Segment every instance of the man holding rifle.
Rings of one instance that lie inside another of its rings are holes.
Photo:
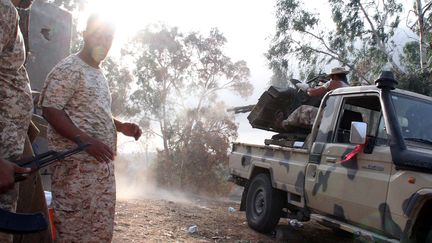
[[[24,66],[25,60],[25,54],[24,41],[19,26],[19,16],[16,7],[27,9],[31,6],[32,0],[0,0],[0,158],[2,158],[0,162],[0,186],[1,190],[11,189],[0,195],[0,208],[10,211],[15,211],[18,195],[18,185],[12,185],[13,173],[22,171],[9,162],[4,160],[15,161],[21,158],[24,148],[24,143],[32,114],[32,99],[29,80]],[[8,234],[0,233],[0,242],[12,242],[12,235]]]

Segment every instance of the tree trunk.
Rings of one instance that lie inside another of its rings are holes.
[[[376,40],[378,48],[382,51],[381,52],[385,54],[387,58],[387,62],[389,62],[392,66],[394,71],[399,74],[402,74],[403,72],[396,62],[394,61],[392,56],[387,49],[385,44],[381,38],[380,39],[379,31],[374,25],[367,11],[361,3],[362,2],[359,2],[359,6],[365,17],[367,22],[368,22],[375,40]]]
[[[416,8],[415,10],[418,18],[417,23],[417,33],[419,36],[419,41],[420,65],[422,72],[427,65],[426,63],[427,61],[426,52],[427,52],[425,43],[424,42],[425,37],[424,28],[424,17],[423,12],[422,1],[420,0],[415,0],[415,4]]]

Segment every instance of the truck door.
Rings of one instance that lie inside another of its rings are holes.
[[[307,203],[310,207],[343,221],[361,224],[380,230],[384,224],[382,220],[384,212],[392,162],[381,112],[380,101],[377,94],[372,93],[360,96],[356,95],[339,97],[340,101],[337,108],[327,105],[326,109],[335,109],[332,116],[324,112],[316,141],[312,148],[310,159],[306,172],[305,188],[307,196]],[[351,121],[360,121],[368,123],[368,146],[350,160],[344,160],[345,156],[355,149],[355,145],[350,143],[349,138]]]

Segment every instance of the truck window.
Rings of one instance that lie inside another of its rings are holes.
[[[401,129],[403,137],[409,146],[430,146],[432,143],[432,119],[429,118],[432,116],[432,102],[423,99],[410,97],[399,94],[393,94],[392,99],[398,119],[399,125]]]
[[[329,96],[325,102],[324,105],[323,109],[323,113],[319,124],[319,131],[316,138],[315,142],[321,142],[326,143],[331,142],[334,132],[334,115],[339,109],[339,105],[341,101],[341,96],[335,95],[337,96]]]
[[[351,122],[355,121],[366,122],[368,125],[368,132],[367,130],[368,137],[375,138],[380,137],[380,143],[385,143],[386,139],[386,134],[381,131],[385,128],[381,125],[380,127],[381,113],[381,107],[380,102],[378,97],[374,95],[367,95],[369,96],[353,97],[344,97],[343,104],[339,113],[339,117],[337,123],[336,133],[333,139],[333,142],[340,143],[350,143],[349,140],[350,134]]]
[[[381,115],[378,128],[377,133],[375,144],[377,146],[388,145],[388,138],[385,125],[384,118],[382,114]]]

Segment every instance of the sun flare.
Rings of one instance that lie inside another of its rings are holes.
[[[125,42],[139,31],[151,23],[159,21],[153,17],[155,17],[154,12],[161,8],[160,4],[154,1],[132,0],[125,0],[121,1],[115,0],[93,0],[88,2],[88,3],[84,10],[77,13],[78,19],[78,29],[82,31],[85,29],[86,21],[89,15],[93,14],[97,14],[104,18],[108,19],[116,25],[116,35],[111,52],[117,53]],[[152,9],[154,13],[151,13],[150,9]]]

